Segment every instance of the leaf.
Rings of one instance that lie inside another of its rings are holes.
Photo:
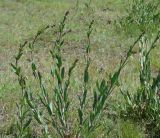
[[[83,98],[82,102],[82,106],[84,106],[86,100],[87,94],[87,89],[85,89],[83,93],[83,95],[82,100]]]
[[[51,101],[47,107],[48,110],[50,115],[54,114],[53,113],[53,106]]]
[[[93,105],[93,109],[95,109],[97,104],[97,101],[98,99],[96,90],[94,90],[94,98]]]
[[[55,70],[55,74],[58,81],[58,84],[61,84],[61,79],[60,75],[57,70]]]
[[[64,66],[61,70],[61,78],[64,79],[65,70]]]
[[[11,66],[14,72],[16,72],[17,68],[17,66],[11,63]]]
[[[32,44],[30,42],[29,44],[29,49],[32,50],[33,48]]]
[[[45,101],[41,95],[39,95],[40,100],[43,105],[46,106],[46,105]],[[43,100],[44,100],[44,101],[43,102]]]
[[[21,68],[16,66],[17,65],[15,65],[11,63],[11,66],[15,74],[19,76],[20,74]]]
[[[40,82],[41,84],[42,82],[42,77],[40,72],[38,70],[38,78]]]
[[[87,61],[87,64],[85,68],[84,75],[84,82],[85,84],[88,83],[89,78],[89,74],[88,70],[90,63],[90,61]]]
[[[86,48],[86,53],[90,53],[90,45],[87,45]]]
[[[60,43],[60,47],[64,44],[64,40],[63,39]]]
[[[119,75],[119,70],[117,73],[116,71],[110,79],[111,79],[111,84],[113,85],[117,84]]]
[[[86,67],[84,74],[84,83],[87,83],[89,79],[89,74],[87,69]]]
[[[31,67],[32,65],[32,71],[34,71],[35,73],[36,67],[35,63],[32,63]]]
[[[32,69],[34,77],[36,77],[36,66],[33,62],[31,66],[32,66]]]
[[[19,59],[20,59],[23,54],[24,53],[19,53],[15,58],[17,62]]]
[[[72,71],[75,67],[78,61],[78,60],[77,58],[69,69],[68,76],[71,76]]]
[[[60,56],[61,55],[58,55],[56,54],[57,63],[56,63],[59,69],[61,68],[62,64],[62,60]]]
[[[34,109],[34,106],[32,102],[31,101],[29,94],[26,92],[25,95],[26,100],[29,106],[33,109]]]
[[[81,124],[83,123],[83,114],[81,110],[82,109],[78,109],[78,113],[80,125]]]
[[[24,125],[23,130],[24,130],[29,127],[30,124],[32,120],[31,117]]]
[[[34,116],[38,123],[41,124],[42,124],[41,117],[39,113],[39,112],[34,110],[33,113],[34,111]]]

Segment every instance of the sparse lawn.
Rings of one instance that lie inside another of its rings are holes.
[[[71,29],[71,32],[65,36],[63,52],[63,58],[67,67],[77,58],[80,60],[74,73],[71,84],[75,90],[71,94],[73,101],[77,106],[77,97],[75,93],[80,92],[79,84],[81,84],[81,79],[80,74],[83,74],[84,66],[83,62],[84,60],[84,47],[86,43],[86,30],[91,20],[94,20],[93,31],[91,35],[91,56],[90,75],[93,81],[89,82],[93,89],[92,83],[93,85],[97,78],[108,77],[108,74],[117,68],[121,59],[123,59],[130,45],[132,45],[135,40],[139,35],[136,31],[133,36],[129,35],[121,30],[116,28],[115,21],[127,14],[125,13],[125,2],[120,0],[93,0],[88,8],[85,5],[88,0],[79,0],[79,6],[76,5],[76,0],[0,0],[0,138],[3,133],[9,134],[12,129],[12,124],[14,123],[16,115],[16,104],[21,96],[20,92],[20,88],[18,84],[17,79],[11,68],[10,63],[14,62],[13,56],[14,57],[18,50],[19,43],[22,43],[26,40],[32,40],[38,30],[47,25],[57,25],[40,36],[39,40],[35,47],[36,59],[40,62],[39,66],[41,67],[43,74],[47,74],[49,71],[50,61],[51,57],[47,54],[49,51],[55,40],[55,29],[63,17],[65,12],[69,10],[69,15],[66,22],[66,30]],[[140,138],[145,137],[144,127],[141,123],[137,123],[130,121],[124,121],[118,118],[114,126],[114,121],[107,118],[102,122],[103,126],[94,133],[91,137],[98,137],[100,133],[104,132],[104,128],[108,129],[109,126],[113,127],[110,133],[108,131],[110,137],[133,138]],[[138,45],[134,50],[134,54],[130,58],[128,63],[121,73],[120,79],[123,83],[119,85],[128,83],[124,87],[132,91],[139,85],[138,81],[139,59]],[[153,51],[151,57],[151,62],[153,75],[158,73],[160,66],[160,44],[158,41],[158,46]],[[114,112],[117,105],[123,101],[119,88],[116,88],[109,99],[108,103],[111,103],[109,107],[114,106]],[[24,63],[22,64],[26,72],[29,70],[27,58],[26,58]],[[24,52],[25,56],[29,50],[27,49]],[[150,36],[155,36],[156,32],[155,32]],[[30,80],[30,84],[35,83]],[[39,133],[38,129],[35,133]],[[104,137],[101,134],[100,137]],[[35,90],[36,92],[36,85]]]

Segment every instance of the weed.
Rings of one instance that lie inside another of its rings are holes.
[[[126,9],[127,15],[120,20],[120,26],[126,31],[132,33],[142,31],[154,32],[157,28],[158,27],[160,22],[159,5],[160,4],[159,1],[147,1],[147,2],[144,0],[133,0],[129,2],[128,1],[129,5],[125,6],[127,7]]]
[[[84,136],[87,137],[96,129],[101,125],[99,121],[102,114],[105,110],[107,100],[110,95],[118,84],[119,76],[122,70],[125,66],[128,60],[132,53],[133,48],[142,37],[144,34],[143,32],[134,43],[135,44],[131,45],[124,60],[121,60],[120,64],[117,70],[109,75],[109,78],[106,82],[105,78],[98,80],[97,81],[95,86],[91,92],[93,96],[91,103],[90,108],[87,108],[86,104],[90,104],[90,102],[87,102],[89,89],[89,77],[90,79],[89,69],[91,61],[90,56],[91,43],[90,37],[93,29],[93,25],[94,21],[91,21],[88,28],[87,35],[87,41],[85,49],[85,66],[83,76],[83,83],[82,96],[79,96],[79,105],[76,111],[78,112],[76,117],[78,120],[75,125],[72,121],[71,123],[70,108],[71,103],[70,100],[69,93],[72,88],[70,84],[71,77],[78,61],[77,58],[73,63],[67,71],[62,59],[62,48],[64,45],[64,37],[69,31],[65,31],[65,26],[67,17],[69,13],[67,11],[63,19],[59,24],[55,44],[50,51],[51,56],[53,61],[53,67],[51,70],[51,75],[54,81],[51,83],[52,87],[52,91],[50,95],[47,89],[48,85],[45,84],[43,80],[43,76],[35,62],[33,54],[34,54],[34,46],[37,40],[38,36],[42,34],[46,29],[51,28],[48,26],[43,29],[38,31],[32,42],[28,42],[30,53],[31,68],[33,76],[38,83],[39,95],[33,96],[34,92],[26,85],[26,76],[22,73],[22,69],[19,65],[19,61],[23,54],[23,49],[27,43],[26,42],[22,45],[20,45],[18,54],[15,58],[16,60],[15,64],[11,64],[13,69],[15,73],[18,77],[18,80],[22,90],[22,99],[18,107],[19,119],[16,120],[20,123],[17,123],[18,133],[19,137],[24,137],[29,136],[29,128],[31,121],[31,119],[35,119],[41,129],[42,136],[47,137],[54,136],[50,130],[52,127],[59,137],[69,138],[75,135],[76,137],[80,137]],[[72,131],[73,125],[78,126],[77,132],[73,134]]]
[[[158,77],[153,78],[151,74],[150,58],[150,54],[153,49],[155,48],[156,44],[155,44],[159,38],[160,37],[160,33],[159,31],[156,37],[153,42],[149,45],[149,43],[148,41],[144,36],[141,41],[139,51],[140,49],[140,65],[141,67],[139,73],[140,86],[137,90],[136,93],[132,93],[132,94],[127,91],[124,92],[122,89],[122,91],[125,101],[126,102],[124,106],[122,106],[122,112],[121,112],[123,117],[129,117],[129,118],[134,120],[138,120],[145,123],[146,125],[146,131],[151,133],[150,134],[150,135],[159,137],[159,133],[160,117],[159,119],[160,107],[159,95],[160,87],[160,71],[157,76]]]

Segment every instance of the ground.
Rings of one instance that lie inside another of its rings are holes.
[[[65,38],[64,56],[68,62],[65,64],[70,64],[76,57],[83,61],[84,48],[86,41],[86,30],[91,20],[95,20],[93,32],[91,36],[91,56],[92,62],[91,69],[91,76],[95,79],[99,76],[107,75],[118,66],[117,65],[124,56],[128,48],[138,36],[138,34],[131,37],[121,30],[116,28],[116,21],[125,15],[125,5],[126,3],[120,0],[100,0],[93,0],[87,9],[85,0],[79,1],[79,5],[76,5],[76,0],[12,0],[1,0],[0,3],[0,108],[0,133],[5,130],[3,128],[9,129],[10,124],[14,121],[16,105],[20,95],[20,91],[16,77],[11,68],[10,63],[14,61],[13,57],[17,52],[19,44],[27,40],[31,40],[38,30],[44,26],[51,25],[57,25],[62,18],[65,12],[69,10],[69,14],[66,25],[66,30],[71,28],[71,31]],[[50,59],[47,53],[55,38],[53,30],[45,33],[36,47],[36,51],[39,51],[37,57],[41,62],[45,74],[48,70],[46,66],[50,65],[49,60]],[[129,86],[124,87],[131,89],[138,85],[137,79],[139,66],[139,62],[137,61],[138,53],[138,46],[134,51],[135,53],[130,59],[128,64],[122,73],[121,78],[124,82],[128,82]],[[160,49],[156,48],[152,54],[152,63],[153,73],[156,73],[160,67]],[[119,101],[121,96],[118,90],[112,95],[112,100]],[[128,123],[129,128],[135,127],[137,132],[141,134],[137,129],[134,125]],[[77,73],[82,71],[81,61],[78,66],[79,70]],[[121,129],[126,129],[124,127],[127,123]],[[80,81],[75,79],[76,82]]]

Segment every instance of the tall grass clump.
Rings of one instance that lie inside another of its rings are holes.
[[[34,49],[35,43],[39,40],[37,39],[45,30],[51,28],[48,26],[43,29],[38,31],[32,42],[26,42],[22,45],[20,45],[18,54],[15,58],[16,62],[13,64],[11,64],[13,69],[15,73],[18,77],[18,81],[22,92],[21,99],[18,105],[18,110],[17,110],[19,114],[17,120],[16,133],[17,137],[30,137],[34,122],[39,129],[41,137],[60,137],[64,138],[77,137],[89,137],[97,128],[101,126],[100,121],[103,114],[105,110],[107,100],[114,89],[118,84],[119,77],[122,70],[125,66],[128,60],[132,53],[133,48],[134,48],[138,41],[142,38],[143,34],[139,36],[133,45],[131,45],[124,59],[120,63],[118,67],[114,72],[110,74],[108,79],[105,78],[97,80],[96,84],[92,85],[93,89],[90,89],[89,82],[91,78],[90,75],[89,70],[91,62],[90,54],[91,48],[91,33],[92,35],[94,21],[91,21],[88,27],[86,36],[85,55],[85,65],[82,76],[83,79],[82,84],[82,88],[80,94],[77,94],[78,99],[79,103],[73,103],[71,97],[71,93],[74,89],[70,82],[72,80],[72,76],[76,67],[78,63],[78,59],[75,59],[73,63],[68,68],[64,63],[62,49],[64,45],[64,37],[70,31],[66,31],[66,22],[69,12],[66,13],[62,20],[58,26],[58,31],[56,34],[56,39],[53,47],[51,48],[50,53],[52,66],[50,71],[50,75],[53,81],[44,81],[45,76],[38,66],[34,59]],[[19,62],[23,54],[24,49],[28,44],[30,51],[30,67],[33,77],[35,81],[38,85],[33,84],[29,87],[26,82],[31,80],[23,70]],[[38,95],[33,88],[32,90],[32,85],[38,89]],[[74,112],[76,121],[72,121]],[[71,111],[71,106],[74,106],[74,110]],[[94,97],[89,101],[88,97]],[[99,137],[103,134],[98,134]]]
[[[160,32],[159,31],[156,37],[153,41],[154,42],[149,43],[149,40],[146,39],[146,37],[143,37],[140,42],[139,50],[140,54],[140,63],[139,78],[140,86],[138,87],[136,92],[128,92],[127,90],[123,90],[121,91],[123,95],[125,100],[125,104],[121,106],[121,114],[124,118],[128,118],[138,122],[144,123],[146,128],[146,132],[152,137],[160,137],[160,88],[160,71],[159,74],[158,72],[156,77],[152,77],[152,74],[150,60],[150,55],[152,51],[156,46],[156,43],[160,36]]]
[[[120,19],[119,25],[123,28],[122,29],[128,33],[133,33],[142,31],[142,32],[144,31],[152,33],[152,32],[157,31],[155,30],[159,27],[160,21],[160,5],[160,1],[155,0],[151,1],[141,0],[132,0],[128,2],[127,1],[126,8],[126,15]]]

